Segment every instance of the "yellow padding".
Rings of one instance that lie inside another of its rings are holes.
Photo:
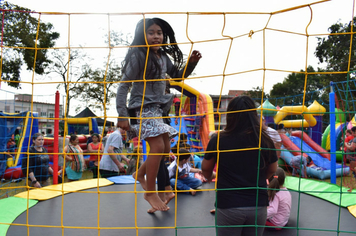
[[[15,195],[15,197],[26,198],[42,201],[42,200],[46,200],[62,195],[62,189],[64,193],[64,194],[97,187],[99,183],[99,187],[106,186],[114,184],[113,182],[108,180],[105,178],[100,178],[98,183],[98,179],[90,179],[72,182],[64,183],[62,187],[62,184],[54,185],[47,186],[39,189],[32,189]]]
[[[349,206],[347,207],[350,213],[355,217],[356,217],[356,205],[352,205],[354,206]]]

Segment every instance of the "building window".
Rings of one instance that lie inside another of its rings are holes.
[[[54,118],[54,114],[53,113],[49,113],[49,118]]]
[[[15,113],[20,113],[20,111],[15,111]]]
[[[46,117],[47,116],[46,112],[41,112],[40,115],[42,117]]]

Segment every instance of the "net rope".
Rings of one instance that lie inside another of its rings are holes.
[[[103,84],[110,83],[114,83],[119,84],[121,81],[111,82],[106,81],[113,50],[120,48],[126,49],[130,46],[111,46],[111,27],[110,23],[112,17],[134,15],[142,16],[143,19],[152,15],[160,17],[162,15],[186,15],[186,32],[187,42],[178,42],[178,46],[187,45],[190,47],[188,57],[192,53],[194,46],[203,43],[207,43],[223,41],[229,41],[226,59],[224,63],[223,71],[219,74],[196,76],[195,75],[188,78],[181,78],[183,85],[186,81],[199,79],[203,80],[209,78],[222,77],[222,81],[220,87],[220,97],[218,101],[217,110],[211,114],[207,113],[202,115],[210,116],[213,115],[217,116],[219,121],[218,128],[219,130],[222,117],[227,114],[226,111],[220,110],[222,99],[225,80],[229,77],[235,75],[251,73],[259,71],[263,71],[262,88],[262,94],[265,90],[266,76],[266,71],[276,72],[297,73],[305,73],[304,94],[300,95],[302,98],[302,105],[307,104],[306,98],[306,94],[313,93],[317,96],[317,91],[306,91],[306,86],[308,82],[308,76],[312,74],[349,74],[349,71],[327,72],[307,72],[309,50],[309,37],[316,37],[327,36],[331,34],[308,34],[308,28],[313,20],[313,6],[327,1],[321,1],[310,4],[303,5],[268,13],[262,12],[165,12],[131,13],[103,14],[97,13],[70,13],[48,12],[31,12],[31,14],[38,15],[38,25],[36,38],[38,38],[40,22],[42,17],[47,15],[68,16],[68,40],[67,44],[71,46],[71,18],[89,15],[103,15],[108,17],[108,45],[105,47],[78,47],[74,46],[46,48],[39,48],[37,43],[34,48],[24,47],[19,47],[1,44],[1,54],[3,59],[3,51],[7,49],[19,49],[34,50],[36,62],[37,51],[45,49],[50,50],[58,49],[61,50],[68,50],[68,68],[70,67],[71,63],[71,51],[75,49],[104,49],[108,51]],[[138,194],[144,191],[137,191],[135,186],[135,191],[102,191],[99,187],[99,178],[96,190],[88,191],[84,193],[95,193],[98,195],[97,210],[97,225],[92,227],[68,226],[63,223],[64,196],[67,192],[74,193],[84,191],[64,191],[64,184],[60,190],[62,199],[61,216],[61,226],[41,225],[33,225],[28,223],[29,213],[28,209],[30,206],[29,191],[27,191],[27,224],[18,224],[10,223],[10,225],[24,226],[28,228],[28,235],[30,235],[30,227],[37,227],[62,228],[62,235],[64,235],[64,229],[68,228],[83,229],[97,229],[100,236],[100,230],[107,229],[135,229],[138,236],[140,229],[175,229],[177,234],[177,229],[182,228],[191,228],[191,226],[186,227],[177,225],[177,210],[175,212],[175,225],[166,227],[139,227],[137,220],[137,208]],[[305,72],[286,70],[279,68],[267,68],[265,59],[266,47],[268,47],[266,32],[275,31],[280,33],[297,35],[305,37],[306,44],[305,53]],[[135,227],[103,227],[100,222],[101,196],[104,194],[135,194],[135,208],[133,213],[135,214]],[[262,34],[263,38],[263,67],[241,71],[227,72],[227,68],[232,47],[235,40],[246,37],[253,39],[257,34]],[[223,26],[221,32],[221,38],[198,41],[194,41],[190,36],[189,25],[191,16],[222,16],[224,20]],[[271,19],[278,14],[287,13],[304,8],[309,9],[311,14],[310,21],[305,28],[305,33],[296,32],[285,30],[271,28],[267,27]],[[228,15],[267,15],[269,17],[264,28],[250,31],[236,36],[230,36],[224,33]],[[50,81],[36,81],[35,71],[33,69],[31,81],[20,81],[24,84],[30,84],[32,88],[32,96],[37,96],[35,89],[43,84],[50,84],[67,83],[66,99],[68,98],[70,85],[78,82],[67,80],[66,82]],[[344,83],[336,83],[337,93],[344,93],[338,97],[346,96],[345,104],[350,103],[346,95],[350,93],[349,83],[356,83],[350,80]],[[332,230],[305,228],[297,227],[298,230],[307,230],[325,232],[333,232],[338,233],[343,232],[338,229]],[[22,190],[32,188],[22,186],[8,187],[1,185],[0,190],[10,190],[19,188]],[[106,103],[106,99],[103,106],[104,115],[100,117],[106,120],[109,118],[118,118],[107,115]],[[185,192],[178,190],[174,190],[176,195],[174,208],[178,210],[177,199],[179,197],[178,192]],[[42,119],[51,119],[55,120],[57,118],[39,117],[35,117],[31,112],[31,120]],[[218,191],[217,186],[215,181],[215,188],[196,190],[201,192],[210,191]],[[260,143],[259,146],[250,149],[236,150],[229,151],[261,150]],[[30,111],[36,112],[33,99],[32,98]],[[222,151],[217,150],[218,155],[217,166],[217,175],[219,170],[219,156]],[[211,228],[216,226],[214,225],[196,226],[196,228]],[[352,48],[352,37],[354,33],[352,28],[352,31],[348,33],[351,37],[350,52]],[[7,10],[2,10],[2,19],[6,18]],[[286,98],[276,99],[276,104],[285,104],[278,101]],[[269,110],[262,107],[261,110],[262,114]],[[104,85],[104,100],[106,98],[105,94],[108,92]],[[128,82],[145,82],[145,80],[136,80]],[[341,195],[342,191],[340,188],[340,192],[329,192]],[[64,118],[59,119],[65,122],[67,118],[64,114]],[[261,98],[259,102],[263,104],[265,99]],[[338,213],[338,221],[340,221],[340,210]],[[69,78],[70,69],[67,72],[67,78]],[[79,82],[80,83],[93,83],[87,81]],[[52,154],[60,154],[65,155],[65,153],[49,153]],[[297,190],[299,194],[304,192],[301,190]],[[264,227],[257,225],[252,225],[254,227]],[[139,156],[144,155],[140,153],[135,153]],[[203,154],[206,152],[202,151],[197,153]],[[30,154],[28,150],[24,155]],[[351,59],[349,57],[349,69]],[[173,79],[167,79],[167,81],[173,81]],[[344,232],[349,233],[356,234],[355,232]],[[184,117],[181,113],[179,118]],[[1,222],[0,224],[9,224]],[[34,62],[34,69],[36,65]],[[2,80],[3,83],[7,81]],[[353,99],[351,103],[355,102]]]

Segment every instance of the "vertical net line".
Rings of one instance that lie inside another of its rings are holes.
[[[35,50],[34,57],[34,61],[32,73],[31,84],[31,88],[32,92],[31,97],[31,111],[34,111],[33,110],[33,102],[34,86],[35,82],[34,81],[37,56],[37,47],[39,32],[40,28],[41,12],[38,16],[37,25],[35,46],[34,49]],[[29,236],[30,232],[29,217],[28,218],[29,210],[29,193],[30,195],[29,186],[29,181],[27,177],[26,182],[28,188],[27,193],[27,198],[26,205],[27,203],[26,210],[26,219],[27,235]],[[34,118],[34,116],[33,112],[31,112],[31,120],[30,131],[30,135],[28,143],[29,148],[30,144],[32,137],[32,130]],[[26,173],[27,171],[27,176],[29,176],[29,158],[27,158],[27,165],[28,167]],[[25,155],[29,156],[29,149],[27,149],[27,153]],[[38,119],[41,117],[37,117]],[[32,49],[27,49],[30,50]]]

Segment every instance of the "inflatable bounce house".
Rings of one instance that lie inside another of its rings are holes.
[[[320,179],[330,178],[331,174],[331,164],[330,155],[325,146],[321,145],[324,143],[330,142],[330,138],[325,137],[325,133],[330,131],[330,128],[325,131],[323,136],[322,133],[322,116],[327,110],[316,101],[314,101],[309,107],[303,106],[284,106],[278,109],[267,100],[260,107],[259,113],[263,113],[266,123],[283,124],[285,129],[292,129],[296,130],[287,135],[281,133],[282,145],[281,159],[289,166],[291,165],[291,160],[293,156],[303,155],[305,157],[309,156],[312,160],[311,164],[306,168],[308,176],[314,177]],[[349,167],[345,165],[336,164],[336,176],[345,175],[349,173]],[[336,133],[341,137],[341,132],[342,127],[341,122],[338,122],[337,131]],[[292,116],[299,117],[303,117],[303,119],[288,119]],[[309,136],[306,132],[302,132],[308,128]],[[260,111],[262,107],[263,112]]]
[[[16,113],[0,113],[0,178],[15,180],[24,177],[21,170],[22,158],[27,152],[32,143],[31,135],[39,132],[38,123],[38,114],[34,112],[28,112]],[[71,134],[75,132],[78,134],[79,142],[80,147],[86,152],[88,135],[90,130],[92,130],[96,133],[99,133],[98,125],[96,119],[91,117],[85,118],[67,118],[64,126],[66,130],[65,133]],[[8,156],[5,152],[10,152],[7,149],[7,141],[11,138],[18,127],[21,127],[21,137],[15,150],[11,150],[12,158]],[[48,151],[50,159],[50,165],[53,165],[53,155],[50,153],[54,153],[54,137],[44,137],[44,146]],[[84,157],[88,160],[88,155]],[[69,136],[65,137],[69,139]]]
[[[213,109],[213,102],[210,96],[206,94],[201,93],[195,89],[186,84],[182,82],[170,82],[171,87],[182,93],[181,100],[182,100],[184,94],[186,96],[184,102],[180,105],[182,106],[181,113],[183,116],[179,118],[171,117],[171,126],[175,128],[178,132],[187,134],[188,140],[187,140],[191,147],[191,152],[198,152],[198,155],[203,156],[203,154],[199,154],[199,152],[203,152],[207,146],[209,139],[209,133],[215,131]],[[177,136],[172,144],[172,147],[177,144],[178,138]],[[176,119],[179,121],[176,123]]]
[[[0,177],[7,179],[17,179],[23,177],[21,169],[21,164],[22,156],[24,156],[32,142],[31,137],[30,139],[31,134],[38,133],[38,114],[30,112],[24,112],[20,113],[0,113],[0,165]],[[7,152],[7,143],[14,133],[18,126],[23,126],[22,135],[17,148],[16,153],[12,159],[7,156],[4,152]]]

